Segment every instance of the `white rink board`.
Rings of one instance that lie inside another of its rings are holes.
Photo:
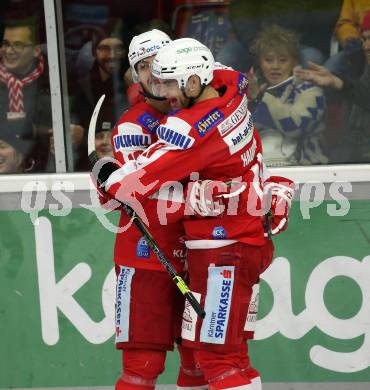
[[[348,382],[346,383],[333,382],[329,383],[271,383],[263,384],[263,390],[370,390],[370,382],[358,382],[354,383]],[[41,388],[10,388],[5,390],[73,390],[114,390],[114,388],[109,386],[105,387],[63,387]],[[175,390],[177,386],[173,385],[158,385],[155,390]]]

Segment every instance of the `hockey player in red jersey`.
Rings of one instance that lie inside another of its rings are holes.
[[[251,380],[249,361],[241,347],[246,337],[244,330],[253,286],[271,262],[273,250],[272,242],[266,236],[264,225],[266,220],[263,210],[265,176],[263,171],[261,143],[247,107],[247,82],[244,76],[238,72],[222,69],[214,70],[214,61],[211,52],[197,40],[185,38],[174,41],[160,50],[153,62],[152,69],[153,76],[152,87],[154,95],[164,97],[168,100],[173,111],[157,129],[158,140],[136,159],[136,170],[131,172],[120,168],[110,176],[104,189],[119,200],[135,207],[138,201],[145,203],[150,195],[159,190],[164,185],[189,178],[193,172],[198,172],[200,181],[210,180],[215,183],[220,195],[227,199],[227,210],[209,217],[197,213],[199,191],[192,191],[200,182],[189,183],[188,193],[195,214],[184,220],[188,253],[187,261],[190,278],[190,288],[206,311],[205,320],[198,319],[190,306],[186,305],[183,316],[182,331],[183,345],[192,349],[195,360],[207,379],[210,389],[238,388],[247,390],[258,388],[259,384]],[[269,178],[270,182],[282,187],[280,192],[272,185],[273,205],[278,206],[276,218],[284,212],[280,221],[273,219],[274,233],[283,230],[288,216],[289,204],[293,191],[293,182],[283,178]],[[240,198],[236,205],[233,199],[236,193]]]
[[[149,390],[154,388],[157,377],[163,371],[167,350],[172,350],[174,343],[180,334],[182,313],[184,305],[184,299],[149,247],[145,239],[130,221],[126,214],[122,211],[119,224],[121,232],[117,234],[114,253],[117,276],[116,307],[116,347],[122,350],[122,373],[115,386],[116,390]],[[151,65],[154,56],[160,48],[168,44],[171,40],[166,34],[158,30],[152,30],[134,37],[129,48],[129,59],[134,80],[140,82],[145,98],[124,113],[113,130],[112,141],[115,160],[128,172],[135,166],[135,159],[151,144],[157,140],[156,130],[164,114],[168,109],[167,102],[153,97],[148,87],[148,81],[151,76]],[[160,194],[148,201],[146,210],[147,222],[158,245],[179,273],[183,273],[186,249],[182,238],[184,234],[183,227],[180,221],[161,225],[156,211],[163,201]],[[199,369],[195,367],[191,350],[179,347],[182,364],[179,370],[178,388],[197,389],[206,388],[205,381]],[[107,201],[110,197],[100,190],[101,203]]]

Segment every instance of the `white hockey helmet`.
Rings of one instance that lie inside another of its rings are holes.
[[[185,87],[188,80],[192,75],[197,75],[200,79],[201,85],[207,85],[212,81],[215,62],[211,51],[204,45],[198,41],[192,38],[182,38],[173,41],[161,49],[156,56],[152,65],[152,75],[161,80],[176,79],[180,88]]]
[[[161,48],[171,42],[170,37],[165,33],[157,29],[153,29],[133,37],[130,43],[129,48],[128,57],[131,68],[132,75],[135,82],[139,81],[137,72],[134,66],[141,60],[151,56],[156,55]]]

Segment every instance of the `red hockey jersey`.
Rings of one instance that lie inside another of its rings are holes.
[[[115,159],[122,165],[131,165],[146,148],[157,140],[156,130],[163,115],[157,111],[153,107],[142,101],[132,107],[121,116],[112,133],[112,143]],[[116,264],[140,268],[158,270],[164,270],[160,263],[146,241],[134,224],[130,224],[130,220],[123,210],[120,217],[119,227],[123,232],[117,233],[114,252],[114,260]],[[184,231],[181,222],[164,225],[159,223],[156,211],[159,199],[151,199],[146,205],[146,212],[151,232],[159,247],[165,254],[178,272],[183,271],[186,250],[183,242]]]
[[[149,195],[172,183],[188,178],[194,172],[199,172],[199,179],[207,179],[225,181],[243,180],[247,184],[247,188],[243,193],[244,207],[238,207],[236,214],[224,213],[221,217],[199,218],[188,218],[184,220],[187,241],[199,241],[203,247],[228,244],[235,240],[254,245],[264,245],[266,241],[261,215],[253,211],[256,207],[249,207],[251,194],[258,204],[263,195],[262,149],[260,140],[247,107],[247,80],[243,74],[229,69],[215,70],[213,84],[221,96],[199,102],[188,109],[183,109],[167,116],[157,129],[158,141],[150,146],[137,160],[137,170],[130,173],[118,171],[111,175],[106,186],[107,191],[118,199],[135,207],[138,199],[143,205]]]

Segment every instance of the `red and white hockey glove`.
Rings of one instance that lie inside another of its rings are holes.
[[[104,158],[99,160],[97,164],[93,167],[93,171],[90,173],[90,177],[97,191],[99,201],[101,205],[105,208],[110,209],[118,207],[119,202],[115,201],[114,197],[105,191],[104,185],[112,173],[116,171],[119,168],[111,158]]]
[[[266,204],[266,209],[269,210],[268,215],[264,217],[266,222],[265,226],[266,228],[265,237],[276,235],[287,229],[291,204],[295,190],[295,185],[292,180],[278,176],[270,176],[264,183],[264,204]]]
[[[189,183],[188,189],[187,200],[187,210],[190,210],[189,214],[193,214],[196,216],[203,217],[218,216],[222,214],[225,208],[221,198],[219,197],[220,193],[219,191],[221,188],[214,182],[210,180],[200,180],[193,182]],[[221,184],[224,190],[227,190],[227,187],[225,183]]]
[[[194,215],[200,217],[214,217],[222,215],[228,210],[228,203],[230,199],[237,196],[246,189],[244,183],[233,183],[233,186],[222,181],[204,180],[199,180],[194,182],[190,182],[187,189],[187,195],[186,214]]]

